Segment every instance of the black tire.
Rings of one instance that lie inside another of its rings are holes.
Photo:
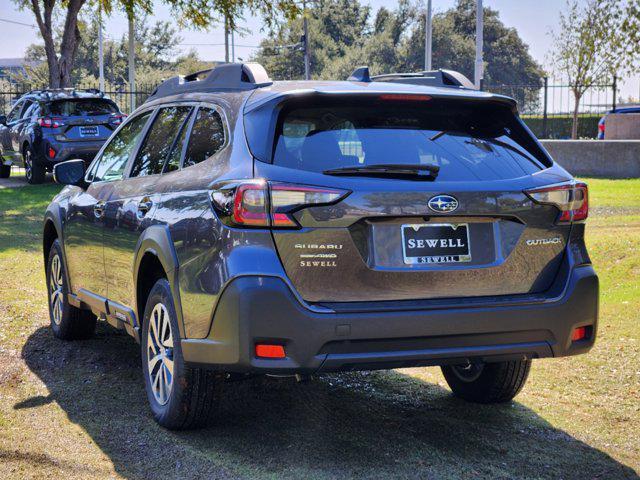
[[[68,302],[68,289],[66,272],[61,247],[57,238],[51,247],[47,263],[46,279],[51,328],[55,337],[65,340],[71,340],[88,339],[94,334],[97,318],[92,312],[76,308]]]
[[[484,404],[508,402],[512,400],[523,387],[528,377],[531,365],[531,359],[480,364],[473,364],[469,366],[441,366],[445,378],[454,395],[471,402]]]
[[[153,286],[146,303],[141,336],[143,373],[148,400],[155,420],[163,427],[173,430],[193,429],[209,425],[214,419],[217,412],[225,378],[218,372],[186,366],[182,354],[176,312],[173,298],[168,281],[160,278]],[[170,331],[166,333],[166,318],[167,314]],[[159,386],[170,377],[171,381],[164,383],[163,390]],[[154,331],[165,332],[154,336]]]
[[[30,146],[26,146],[23,152],[23,160],[25,171],[25,178],[29,184],[42,184],[46,177],[46,170],[35,154]]]
[[[11,166],[9,165],[0,165],[0,178],[2,179],[6,179],[10,177],[11,171]]]

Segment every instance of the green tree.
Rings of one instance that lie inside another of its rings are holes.
[[[49,86],[53,88],[70,86],[72,82],[72,71],[81,39],[81,30],[79,20],[80,13],[88,8],[97,9],[98,5],[108,16],[114,7],[113,0],[12,0],[21,8],[30,10],[34,16],[44,42],[44,51],[47,62]],[[262,14],[267,26],[271,27],[283,16],[290,21],[299,11],[294,0],[165,0],[183,24],[188,24],[198,28],[203,28],[226,17],[232,28],[243,11]],[[119,0],[116,7],[125,9],[129,18],[152,12],[153,4],[151,0]],[[61,35],[56,39],[56,30],[61,30]]]
[[[576,139],[578,135],[578,115],[581,99],[586,91],[596,85],[610,81],[615,76],[628,75],[638,71],[637,57],[640,53],[640,5],[637,1],[609,0],[590,0],[586,2],[575,0],[568,0],[564,11],[560,14],[559,29],[552,33],[554,41],[554,49],[550,59],[556,75],[568,80],[574,99],[572,138]]]
[[[424,69],[424,11],[408,0],[401,0],[394,11],[383,7],[372,17],[368,8],[357,3],[340,0],[324,0],[310,9],[310,34],[313,78],[345,78],[358,65],[369,65],[373,73],[389,73],[397,71],[420,71]],[[506,27],[500,19],[497,11],[485,7],[484,56],[486,64],[485,79],[488,84],[524,84],[539,85],[543,71],[530,55],[527,46],[520,38],[515,29]],[[455,7],[436,15],[433,22],[434,68],[447,68],[460,71],[470,77],[473,73],[475,53],[475,0],[459,0]],[[302,53],[294,50],[276,50],[273,46],[298,42],[302,31],[300,20],[285,24],[277,30],[276,35],[264,41],[256,59],[264,64],[274,78],[301,78],[303,74]]]
[[[197,71],[210,67],[210,63],[202,62],[193,50],[176,58],[179,45],[182,40],[174,26],[168,22],[160,21],[150,24],[145,16],[135,24],[135,55],[136,69],[147,85],[151,86],[179,72]],[[94,17],[81,19],[79,25],[81,36],[76,55],[75,65],[71,75],[71,80],[74,85],[91,86],[98,84],[98,48],[96,42],[98,26],[98,19]],[[119,39],[108,39],[104,41],[103,46],[105,61],[105,81],[112,86],[126,83],[128,75],[128,43],[126,35]],[[38,86],[47,84],[47,72],[46,57],[43,44],[34,44],[27,48],[26,58],[40,63],[38,67],[28,70],[28,78],[24,80]]]

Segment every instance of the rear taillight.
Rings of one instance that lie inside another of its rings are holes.
[[[599,123],[598,125],[598,129],[601,133],[605,133],[605,123],[603,122],[604,123]]]
[[[251,181],[228,182],[216,187],[211,193],[211,197],[213,205],[223,221],[227,224],[236,226],[251,227],[300,228],[292,213],[306,207],[332,204],[346,197],[350,192],[343,190],[319,187],[270,182],[262,180],[249,180]]]
[[[112,114],[111,119],[110,117],[109,122],[113,125],[117,125],[115,126],[122,124],[127,117],[127,115],[123,114]]]
[[[585,220],[588,216],[588,188],[586,183],[576,183],[575,182],[528,190],[525,193],[534,201],[541,204],[550,204],[556,206],[561,212],[557,222],[568,222]]]
[[[58,128],[65,125],[61,118],[53,117],[39,117],[37,120],[38,125],[43,128]]]

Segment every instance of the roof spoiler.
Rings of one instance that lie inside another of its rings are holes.
[[[426,71],[414,73],[394,73],[374,76],[370,76],[369,67],[363,66],[357,68],[348,79],[348,81],[365,82],[387,82],[422,85],[427,86],[471,89],[475,89],[474,85],[466,76],[459,72],[451,70],[441,69],[433,71]]]
[[[226,63],[211,69],[195,72],[185,76],[178,76],[170,78],[159,85],[149,98],[149,100],[176,94],[200,91],[245,91],[267,86],[273,83],[263,66],[257,63]]]

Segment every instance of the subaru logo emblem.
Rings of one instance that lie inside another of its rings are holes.
[[[454,197],[449,195],[437,195],[428,200],[428,207],[432,210],[436,212],[443,213],[448,213],[452,212],[458,208],[459,204],[458,200]]]

